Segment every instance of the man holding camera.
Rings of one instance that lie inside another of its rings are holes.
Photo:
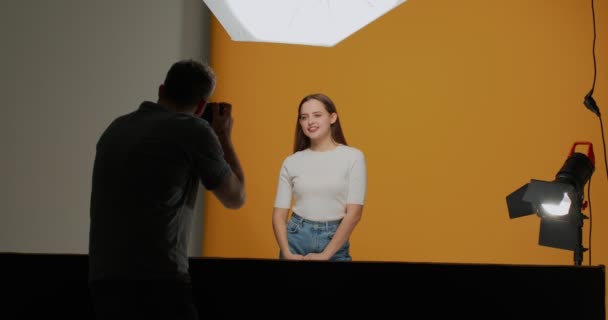
[[[137,110],[115,119],[103,133],[97,143],[92,182],[89,240],[89,281],[94,309],[97,319],[198,319],[198,312],[193,304],[188,261],[188,242],[191,223],[199,182],[212,192],[225,207],[238,210],[245,203],[244,174],[231,140],[232,123],[231,105],[227,103],[207,103],[215,88],[215,74],[208,65],[192,60],[182,60],[172,65],[159,89],[157,102],[144,101]],[[211,108],[212,122],[200,118],[206,108]]]

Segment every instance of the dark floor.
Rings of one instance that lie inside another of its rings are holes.
[[[345,318],[372,315],[371,319],[460,319],[590,319],[605,320],[605,268],[601,266],[543,266],[378,262],[303,262],[253,259],[226,259],[192,258],[190,262],[195,296],[200,313],[204,319],[237,319],[244,318],[284,319],[300,316],[309,316],[314,319],[332,317]],[[86,255],[64,255],[0,253],[0,264],[3,276],[1,282],[5,298],[0,300],[4,304],[0,319],[91,319],[93,315],[88,294],[86,278],[88,268]]]

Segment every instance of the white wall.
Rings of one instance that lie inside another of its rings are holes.
[[[182,58],[208,59],[209,12],[202,0],[3,0],[0,4],[0,95],[2,102],[0,114],[2,151],[1,161],[2,179],[0,223],[0,252],[55,253],[86,253],[88,248],[89,204],[91,174],[96,141],[109,122],[120,115],[134,110],[142,100],[156,100],[157,89],[171,63]],[[198,216],[193,227],[190,255],[200,255],[202,217]],[[202,189],[197,202],[202,205]]]

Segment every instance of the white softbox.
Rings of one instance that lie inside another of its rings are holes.
[[[407,0],[202,0],[234,41],[279,43],[317,46],[332,47],[401,4]]]

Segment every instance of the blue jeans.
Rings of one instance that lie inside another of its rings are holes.
[[[322,222],[312,221],[301,217],[295,213],[293,213],[287,224],[287,237],[290,251],[294,254],[305,255],[309,253],[321,253],[332,239],[341,221],[341,220]],[[348,239],[343,246],[330,258],[330,261],[352,261],[349,251],[350,245]],[[279,259],[284,259],[283,253],[280,253]]]

